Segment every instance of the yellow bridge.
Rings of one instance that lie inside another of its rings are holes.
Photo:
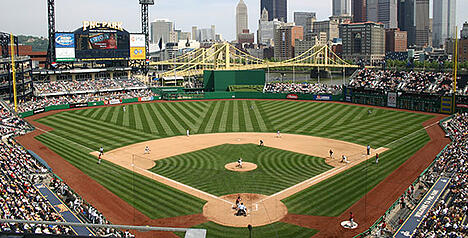
[[[335,68],[358,68],[358,65],[352,65],[343,60],[339,57],[326,45],[316,45],[297,57],[279,62],[272,62],[257,58],[235,47],[228,43],[218,43],[208,48],[200,48],[170,60],[149,63],[151,67],[165,66],[173,69],[164,72],[159,75],[160,78],[178,76],[186,77],[191,76],[198,76],[203,75],[203,70],[246,70],[261,69],[283,67],[312,67]]]

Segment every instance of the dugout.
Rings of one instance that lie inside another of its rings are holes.
[[[238,85],[265,85],[265,70],[227,70],[223,71],[207,70],[204,73],[204,86],[205,92],[228,91],[229,86]]]

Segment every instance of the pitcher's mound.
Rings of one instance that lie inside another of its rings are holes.
[[[255,227],[262,226],[276,222],[280,220],[287,215],[287,207],[279,200],[274,199],[276,198],[266,199],[268,197],[260,194],[232,194],[220,197],[222,200],[215,200],[207,202],[203,208],[203,214],[208,220],[225,226],[238,227],[247,227],[249,224]],[[241,201],[247,208],[247,216],[235,216],[236,210],[233,208],[238,195],[241,197]]]
[[[257,168],[257,165],[253,163],[247,162],[243,162],[242,164],[242,168],[237,167],[238,163],[236,162],[232,162],[234,163],[229,163],[225,165],[225,168],[232,171],[239,172],[246,172],[254,170]]]

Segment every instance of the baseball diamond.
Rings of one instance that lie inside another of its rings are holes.
[[[429,141],[427,121],[435,117],[427,114],[373,108],[371,114],[368,107],[344,104],[297,101],[242,100],[221,100],[217,101],[198,101],[160,102],[126,105],[126,111],[122,110],[122,106],[112,106],[48,113],[31,117],[31,122],[41,131],[34,139],[46,146],[36,151],[40,154],[49,148],[54,152],[134,208],[133,216],[139,221],[152,219],[152,224],[189,224],[193,227],[208,229],[208,237],[238,237],[245,233],[243,225],[253,223],[256,237],[270,237],[274,234],[284,237],[309,237],[320,232],[320,226],[302,225],[290,219],[299,215],[312,220],[338,216],[343,213],[420,149]],[[250,172],[236,172],[225,169],[225,165],[237,161],[241,158],[258,166]],[[237,193],[244,197],[248,212],[246,217],[235,217],[232,208]],[[254,223],[263,208],[265,216],[280,211],[278,206],[284,206],[286,212],[275,219]],[[210,202],[222,202],[226,208],[210,210]],[[104,151],[102,164],[97,164],[97,152],[102,145]],[[381,155],[379,165],[373,163],[376,151]],[[366,145],[371,145],[372,155],[366,156]],[[349,163],[341,163],[341,155],[346,155]],[[335,150],[333,158],[329,157],[329,149]],[[279,205],[264,204],[269,199]],[[259,139],[264,140],[264,146],[258,146]],[[281,137],[277,138],[277,130],[281,130]]]

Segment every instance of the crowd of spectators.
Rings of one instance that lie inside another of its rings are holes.
[[[101,213],[84,201],[76,194],[64,183],[56,179],[52,173],[32,156],[27,150],[16,142],[12,137],[24,134],[29,129],[29,125],[10,111],[0,102],[0,117],[2,121],[0,127],[2,134],[2,138],[0,138],[0,219],[8,219],[46,221],[65,222],[61,216],[54,209],[46,199],[38,191],[33,185],[36,184],[48,184],[53,191],[62,198],[66,205],[84,220],[89,223],[100,224],[109,224]],[[70,227],[55,225],[23,224],[15,223],[0,223],[0,232],[15,233],[32,233],[41,234],[74,235],[74,233]],[[132,237],[130,233],[117,230],[100,228],[92,230],[99,236],[116,237]],[[5,136],[3,127],[5,126],[4,121],[8,121],[8,127],[13,127],[17,129],[9,131],[11,137]]]
[[[142,88],[146,87],[144,83],[137,79],[133,78],[116,78],[114,79],[106,79],[84,80],[62,80],[52,81],[34,82],[35,95],[42,95],[53,94],[57,95],[81,92],[91,92],[119,90],[130,88]]]
[[[426,71],[424,72],[415,72],[413,71],[409,72],[401,71],[401,72],[389,70],[378,70],[362,69],[357,71],[355,75],[350,81],[349,86],[353,88],[358,88],[371,90],[388,91],[396,91],[421,94],[419,93],[423,93],[441,95],[447,95],[451,92],[453,81],[453,77],[451,73],[431,72]],[[461,95],[468,95],[468,88],[458,90]]]
[[[34,97],[28,101],[21,101],[19,104],[19,111],[20,113],[32,110],[49,106],[67,104],[78,103],[82,103],[104,101],[108,101],[116,99],[126,99],[143,97],[158,96],[149,89],[139,89],[135,90],[129,90],[106,92],[89,93],[81,94],[73,94],[58,96],[54,96]]]
[[[427,176],[428,182],[434,183],[438,177],[442,176],[452,178],[445,194],[438,202],[425,216],[423,223],[418,229],[415,237],[442,237],[459,238],[468,236],[468,113],[457,115],[452,119],[443,124],[453,141],[444,151],[431,169]]]
[[[334,94],[342,91],[342,85],[331,85],[315,83],[309,83],[305,82],[301,83],[277,83],[269,83],[265,85],[264,92],[267,93],[291,93],[314,94]]]
[[[0,104],[0,135],[2,135],[2,137],[8,137],[12,135],[16,135],[25,134],[28,130],[32,129],[31,128],[28,123],[27,123],[18,117],[14,114],[7,108],[1,103]]]

